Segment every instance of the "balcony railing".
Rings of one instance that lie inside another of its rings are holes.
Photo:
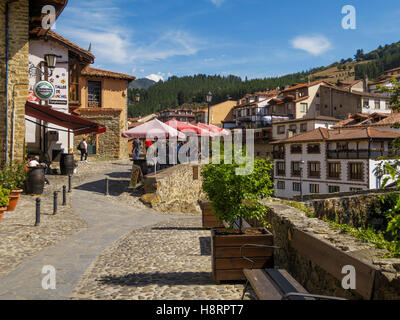
[[[400,155],[400,152],[381,151],[369,150],[371,151],[365,150],[344,150],[340,151],[332,150],[328,150],[327,155],[328,159],[375,159],[381,157],[389,157],[396,156]]]

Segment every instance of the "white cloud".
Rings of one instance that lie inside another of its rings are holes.
[[[145,77],[148,79],[152,80],[156,82],[163,81],[164,79],[164,74],[160,72],[156,74],[151,74]]]
[[[299,36],[292,40],[291,41],[292,46],[297,49],[303,50],[315,56],[319,56],[327,51],[332,48],[332,45],[328,39],[323,36],[310,36],[302,35],[304,36]]]
[[[122,11],[109,0],[89,0],[86,2],[79,2],[79,5],[66,7],[57,31],[82,47],[87,48],[92,42],[92,51],[95,56],[97,61],[103,64],[111,63],[116,64],[123,65],[141,62],[161,60],[180,55],[193,55],[197,53],[204,44],[202,40],[197,39],[187,32],[180,30],[166,30],[162,33],[146,34],[142,31],[138,32],[122,24],[121,21],[129,20],[131,13]]]
[[[218,7],[223,4],[226,0],[210,0],[212,3]]]

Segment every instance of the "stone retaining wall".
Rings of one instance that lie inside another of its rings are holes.
[[[400,299],[400,259],[385,259],[381,257],[384,251],[375,249],[373,245],[360,242],[354,238],[330,227],[328,223],[315,218],[308,218],[305,213],[277,202],[265,201],[264,203],[272,209],[272,212],[267,216],[267,220],[272,226],[274,237],[274,244],[280,247],[280,250],[276,250],[275,257],[275,264],[285,269],[311,293],[316,294],[328,295],[342,297],[350,299],[361,299],[361,296],[356,293],[343,289],[340,281],[293,248],[290,243],[291,236],[296,229],[306,232],[317,238],[330,244],[338,249],[343,251],[364,262],[374,266],[379,270],[378,285],[374,293],[373,299]]]
[[[314,214],[315,217],[321,219],[327,219],[342,224],[346,224],[350,226],[366,228],[369,226],[374,226],[379,230],[383,225],[384,220],[383,211],[384,211],[381,199],[382,193],[369,192],[363,194],[344,197],[337,197],[325,199],[309,201],[307,205]]]
[[[144,203],[158,211],[168,213],[176,213],[201,214],[201,209],[199,204],[199,200],[205,200],[206,198],[202,190],[202,179],[200,173],[200,166],[197,164],[190,163],[175,166],[159,172],[156,175],[152,174],[145,176],[145,194],[141,199]]]

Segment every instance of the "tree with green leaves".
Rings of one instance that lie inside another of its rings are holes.
[[[254,169],[249,175],[237,175],[237,169],[244,166],[236,163],[230,164],[208,164],[202,170],[203,184],[203,188],[212,204],[215,211],[216,218],[221,221],[226,221],[233,227],[234,222],[239,220],[239,232],[242,233],[242,219],[249,221],[254,219],[260,221],[267,214],[267,208],[258,201],[271,196],[273,193],[274,184],[271,176],[272,168],[272,162],[262,159],[256,159],[254,162]]]

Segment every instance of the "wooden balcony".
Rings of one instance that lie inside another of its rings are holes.
[[[335,150],[328,150],[327,153],[327,158],[330,159],[376,159],[380,157],[390,157],[394,156],[399,155],[399,153],[387,151],[365,150],[343,150],[339,151]]]

